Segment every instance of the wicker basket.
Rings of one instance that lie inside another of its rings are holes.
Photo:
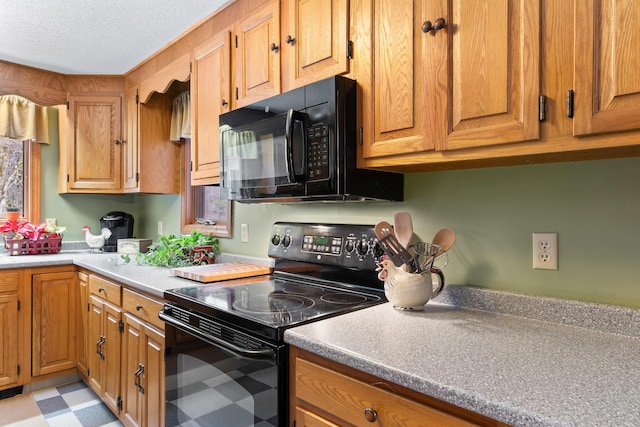
[[[5,238],[5,248],[8,255],[27,255],[50,254],[58,253],[61,249],[62,239],[61,237],[54,237],[50,238],[46,238],[37,240],[21,239],[9,239]]]

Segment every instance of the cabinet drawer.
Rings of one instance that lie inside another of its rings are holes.
[[[89,275],[89,286],[90,294],[95,295],[115,305],[122,306],[121,287],[119,284],[109,281],[94,275]]]
[[[125,288],[123,291],[123,306],[124,310],[149,323],[164,331],[164,322],[158,318],[158,314],[163,307],[163,303],[159,301]]]
[[[4,270],[0,275],[0,292],[18,291],[19,285],[20,273],[17,271],[10,271]]]
[[[315,364],[298,358],[296,362],[295,374],[296,378],[296,397],[325,411],[352,425],[369,425],[367,421],[365,411],[370,415],[375,413],[375,418],[370,425],[390,426],[428,425],[449,426],[471,426],[475,425],[459,418],[352,378]]]

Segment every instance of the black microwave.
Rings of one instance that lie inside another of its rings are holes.
[[[384,200],[399,201],[403,200],[403,174],[357,168],[357,120],[356,97],[357,85],[355,81],[341,76],[334,76],[220,115],[221,198],[250,203],[265,202],[340,201]]]

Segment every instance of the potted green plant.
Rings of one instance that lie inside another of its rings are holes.
[[[173,235],[161,236],[158,242],[153,244],[146,253],[142,253],[137,256],[136,261],[138,264],[145,265],[162,266],[171,268],[215,263],[215,254],[219,252],[219,242],[217,238],[195,230],[191,234],[181,235]]]

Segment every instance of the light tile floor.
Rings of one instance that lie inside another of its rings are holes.
[[[122,425],[117,418],[84,382],[76,382],[71,384],[48,388],[34,392],[29,395],[20,395],[0,401],[0,426],[25,427],[121,427]]]

